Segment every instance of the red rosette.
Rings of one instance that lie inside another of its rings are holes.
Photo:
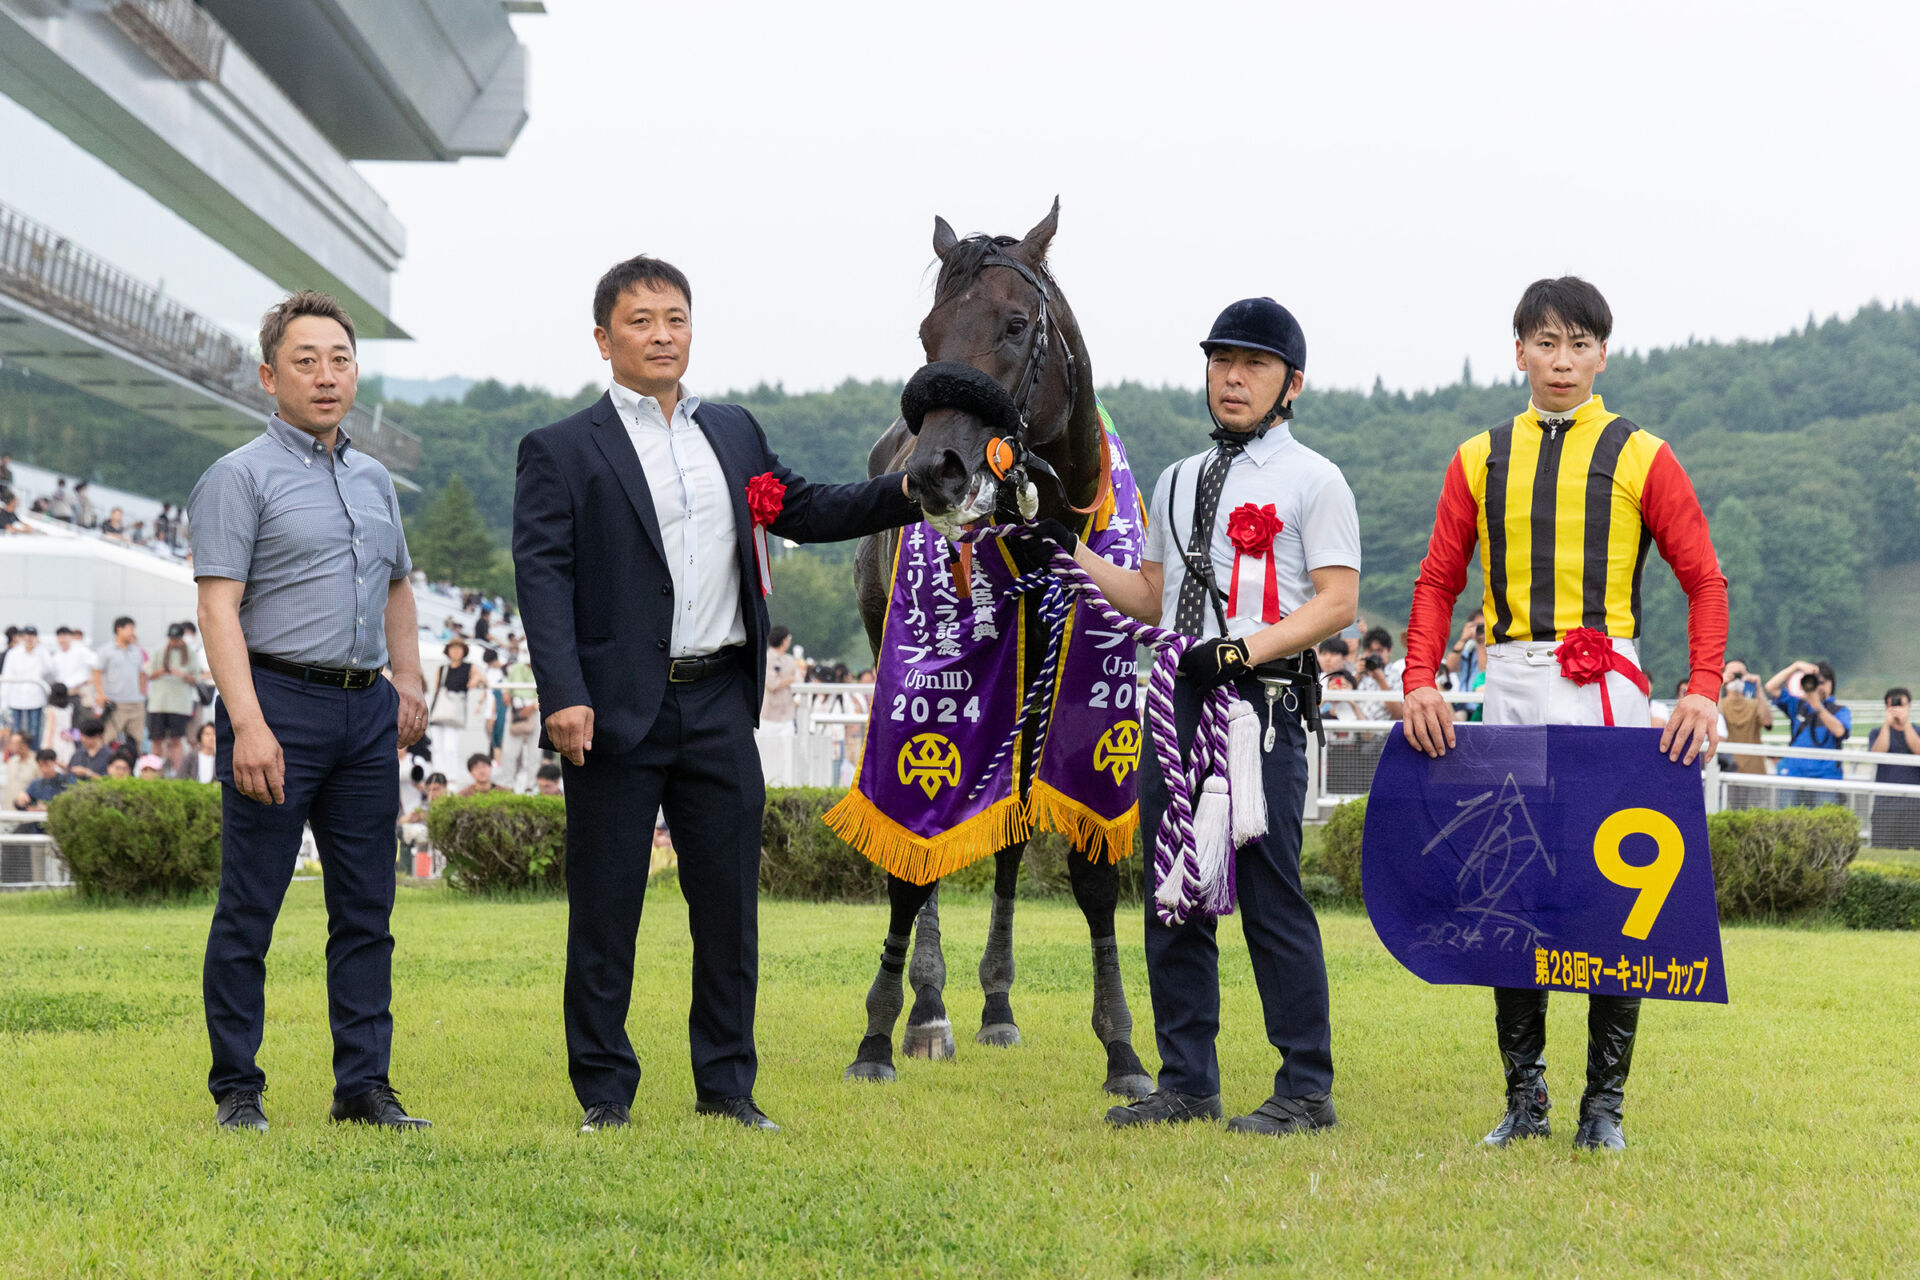
[[[1602,680],[1607,673],[1615,668],[1615,652],[1609,640],[1595,629],[1582,627],[1572,630],[1562,639],[1555,653],[1563,676],[1578,685],[1584,686]]]
[[[1644,694],[1650,693],[1650,684],[1644,673],[1615,649],[1609,639],[1596,629],[1582,627],[1569,631],[1555,651],[1561,674],[1579,686],[1599,683],[1604,722],[1610,726],[1615,724],[1605,677],[1611,673],[1621,674]]]
[[[761,527],[770,526],[779,516],[783,508],[786,485],[771,472],[758,475],[750,479],[746,487],[746,495],[751,516],[755,525]]]
[[[1280,621],[1274,543],[1283,526],[1272,503],[1258,506],[1250,502],[1237,507],[1228,516],[1227,533],[1235,552],[1228,607],[1229,613],[1239,615],[1239,585],[1242,558],[1262,559],[1265,563],[1265,579],[1260,618],[1263,623],[1270,624]]]
[[[1233,510],[1229,515],[1227,531],[1230,542],[1242,555],[1267,555],[1282,527],[1273,503],[1257,507],[1250,501]]]

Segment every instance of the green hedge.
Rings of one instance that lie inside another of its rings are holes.
[[[446,859],[448,881],[455,889],[477,893],[564,888],[564,803],[561,799],[503,794],[443,798],[429,813],[429,837]],[[836,788],[768,788],[764,816],[759,890],[771,897],[815,901],[880,901],[885,897],[885,874],[825,826],[822,815],[845,794]],[[1069,843],[1057,833],[1045,832],[1030,839],[1022,862],[1018,892],[1023,898],[1070,897]],[[1358,828],[1355,816],[1350,890],[1338,870],[1320,860],[1310,835],[1302,865],[1303,889],[1314,902],[1331,903],[1358,896]],[[1121,902],[1136,905],[1144,900],[1146,862],[1137,833],[1134,855],[1119,864]],[[995,860],[987,857],[945,879],[955,889],[987,893],[995,882]]]
[[[1920,869],[1903,866],[1861,862],[1855,862],[1850,871],[1845,888],[1835,905],[1835,915],[1851,928],[1885,930],[1920,930]]]
[[[759,885],[762,892],[774,897],[826,901],[866,901],[885,896],[884,873],[827,828],[821,818],[845,792],[823,787],[768,788],[764,815]]]
[[[1332,877],[1344,896],[1357,902],[1362,899],[1361,856],[1366,800],[1361,798],[1343,803],[1332,812],[1322,826],[1318,846],[1318,867],[1311,867],[1303,860],[1303,879],[1314,870]]]
[[[428,830],[431,846],[445,857],[448,885],[460,891],[482,894],[564,889],[565,804],[563,798],[498,792],[468,797],[447,796],[435,802],[428,812]]]
[[[1723,921],[1762,919],[1800,914],[1833,906],[1846,886],[1849,866],[1860,849],[1858,822],[1849,810],[1836,805],[1813,809],[1723,811],[1707,816],[1719,913]]]
[[[185,780],[135,779],[104,779],[75,785],[49,803],[46,825],[81,892],[90,897],[128,899],[184,896],[215,889],[219,883],[222,788]]]

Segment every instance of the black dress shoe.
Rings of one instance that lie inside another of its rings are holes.
[[[1620,1114],[1617,1109],[1589,1106],[1583,1115],[1574,1140],[1575,1146],[1581,1149],[1615,1151],[1624,1150],[1627,1144],[1623,1133]]]
[[[714,1102],[696,1102],[696,1114],[722,1116],[733,1120],[746,1127],[770,1131],[778,1131],[780,1127],[761,1110],[750,1096],[725,1098]]]
[[[630,1123],[630,1110],[627,1105],[609,1102],[595,1104],[587,1108],[579,1133],[586,1134],[608,1129],[627,1127]]]
[[[430,1121],[409,1116],[401,1106],[393,1089],[386,1085],[376,1085],[365,1093],[349,1098],[335,1100],[331,1108],[331,1119],[337,1123],[347,1122],[364,1123],[400,1130],[432,1127]]]
[[[1220,1120],[1223,1114],[1220,1096],[1216,1094],[1208,1096],[1182,1094],[1172,1090],[1161,1089],[1131,1103],[1110,1108],[1106,1114],[1108,1124],[1118,1127],[1158,1123],[1181,1123],[1198,1120]]]
[[[1331,1128],[1338,1122],[1329,1094],[1320,1093],[1297,1098],[1274,1095],[1251,1113],[1231,1119],[1226,1126],[1230,1132],[1276,1136]]]
[[[261,1091],[244,1089],[230,1092],[219,1100],[216,1117],[219,1128],[230,1130],[249,1130],[265,1132],[269,1126],[262,1107]]]
[[[1552,1106],[1544,1083],[1535,1082],[1520,1089],[1509,1091],[1506,1111],[1497,1125],[1482,1139],[1482,1144],[1497,1148],[1505,1148],[1515,1141],[1528,1138],[1552,1136],[1548,1113]]]

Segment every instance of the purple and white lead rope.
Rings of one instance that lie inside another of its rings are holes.
[[[1057,583],[1078,594],[1104,623],[1156,651],[1146,693],[1154,747],[1168,791],[1169,803],[1154,844],[1154,906],[1163,923],[1177,926],[1194,911],[1217,916],[1233,911],[1237,886],[1230,846],[1221,875],[1203,876],[1194,823],[1196,798],[1212,777],[1228,783],[1229,720],[1239,699],[1228,685],[1215,688],[1204,701],[1190,761],[1182,762],[1175,721],[1173,689],[1180,659],[1199,639],[1137,621],[1117,611],[1073,557],[1056,546],[1049,566]],[[998,525],[962,531],[960,540],[969,542],[1031,534],[1028,525]],[[1058,656],[1059,629],[1054,620],[1064,621],[1064,610],[1048,610],[1048,649],[1041,676],[1049,676]],[[1014,734],[1035,706],[1034,692],[1030,690]],[[1030,590],[1032,575],[1022,575],[1015,585]],[[1043,708],[1049,700],[1042,693],[1037,700]]]

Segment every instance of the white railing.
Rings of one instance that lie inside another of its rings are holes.
[[[227,38],[223,29],[192,0],[118,0],[109,11],[110,19],[177,80],[218,80]]]
[[[12,809],[12,797],[6,797],[4,805],[0,805],[0,891],[9,891],[58,887],[72,884],[71,875],[51,836],[42,832],[23,832],[17,828],[45,821],[45,813],[23,812]]]

